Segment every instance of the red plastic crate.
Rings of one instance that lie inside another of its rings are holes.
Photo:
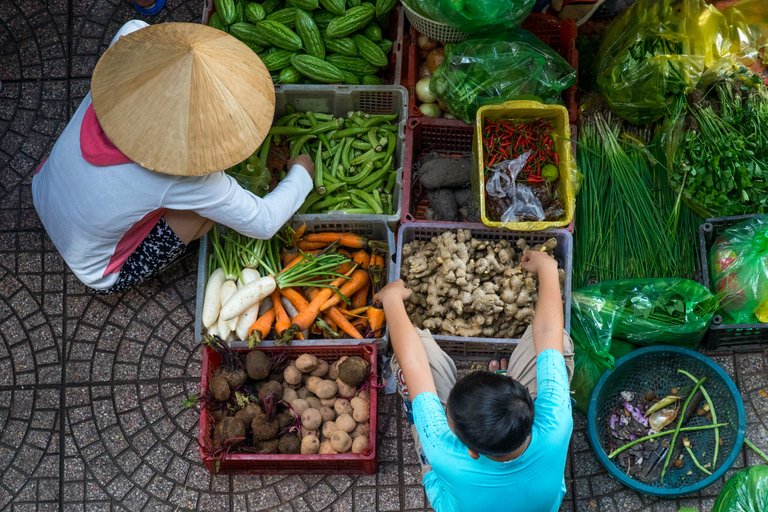
[[[561,20],[552,15],[531,13],[520,27],[531,32],[566,59],[571,67],[578,72],[578,53],[576,46],[577,28],[573,20]],[[418,56],[419,50],[417,42],[418,34],[412,25],[410,31],[410,45],[408,49],[408,72],[409,118],[423,117],[416,104],[415,87],[417,80],[419,64]],[[571,123],[575,123],[577,117],[576,84],[564,91],[564,98],[565,105],[569,112],[569,119]],[[457,127],[466,125],[462,120],[447,120],[452,125]]]
[[[222,474],[370,474],[377,472],[376,451],[377,413],[377,388],[372,385],[370,389],[370,421],[369,447],[361,454],[348,453],[335,455],[237,454],[228,455],[218,462],[218,468],[213,458],[206,454],[203,448],[211,449],[214,420],[205,407],[202,408],[199,429],[200,458],[211,473]],[[308,353],[332,363],[343,356],[358,356],[368,361],[371,366],[371,373],[369,382],[375,385],[377,377],[377,352],[375,344],[350,346],[323,346],[277,347],[249,349],[233,349],[237,352],[247,353],[252,350],[258,350],[273,354],[285,351],[291,360],[297,359],[301,354]],[[201,394],[207,391],[209,381],[221,361],[220,356],[211,348],[203,346]]]

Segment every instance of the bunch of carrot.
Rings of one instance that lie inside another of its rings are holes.
[[[310,335],[327,338],[336,338],[346,336],[357,339],[382,336],[385,320],[383,310],[373,304],[373,294],[383,283],[385,264],[384,257],[386,244],[348,233],[314,233],[305,235],[303,226],[293,233],[292,241],[284,244],[280,250],[279,264],[282,268],[281,272],[294,268],[322,255],[333,254],[343,256],[344,260],[333,273],[336,278],[328,284],[303,283],[304,286],[279,287],[271,294],[268,308],[262,308],[262,312],[249,329],[249,341],[252,346],[273,333],[278,343],[284,343],[292,339],[303,339]]]

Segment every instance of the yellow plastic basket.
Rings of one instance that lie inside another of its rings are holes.
[[[565,107],[558,105],[547,105],[534,101],[511,101],[499,105],[483,106],[477,111],[473,142],[473,164],[472,183],[474,192],[478,200],[482,221],[487,226],[518,231],[536,231],[569,226],[573,219],[575,209],[574,176],[576,168],[571,149],[569,115]],[[486,215],[485,194],[485,174],[482,138],[486,119],[495,120],[510,120],[524,122],[536,119],[544,119],[554,123],[554,142],[559,161],[560,175],[557,188],[558,197],[563,198],[565,214],[560,220],[554,221],[526,222],[498,222],[489,220]]]

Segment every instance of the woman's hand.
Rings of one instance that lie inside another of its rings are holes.
[[[304,168],[307,172],[312,180],[314,181],[315,175],[315,167],[311,157],[305,154],[300,155],[291,159],[287,163],[287,167],[289,172],[293,165],[298,165]]]
[[[521,267],[526,270],[533,273],[539,274],[543,271],[551,269],[557,272],[557,264],[556,260],[544,252],[538,251],[526,251],[521,260]]]
[[[405,301],[412,295],[413,291],[405,287],[405,282],[401,279],[387,285],[375,294],[375,299],[383,305],[395,300]]]

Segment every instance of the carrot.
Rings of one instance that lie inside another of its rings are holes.
[[[298,249],[292,245],[290,246],[285,246],[281,252],[281,259],[282,267],[285,268],[291,263],[299,257]]]
[[[332,307],[327,310],[328,317],[332,320],[337,324],[340,329],[355,339],[363,339],[363,336],[359,332],[343,315],[336,307]]]
[[[280,289],[280,293],[291,302],[291,304],[295,307],[297,311],[300,311],[309,305],[308,301],[298,291],[293,288]]]
[[[384,326],[385,316],[384,311],[381,307],[374,306],[367,309],[367,317],[370,329],[375,333],[377,333],[382,330]]]
[[[282,270],[278,273],[282,273],[291,268],[297,265],[307,258],[303,255],[299,255],[291,261],[286,265],[284,265]],[[306,253],[312,255],[319,253],[319,250],[314,250],[310,251],[303,251]]]
[[[338,249],[337,252],[339,254],[351,260],[352,260],[353,257],[351,253],[348,251],[344,249]]]
[[[303,236],[307,226],[305,222],[304,224],[294,231],[294,243],[296,243]]]
[[[367,251],[363,250],[359,250],[354,253],[352,258],[354,262],[358,264],[362,269],[367,269],[370,263],[370,255]]]
[[[276,320],[275,323],[275,329],[279,338],[284,341],[283,337],[288,329],[291,325],[291,321],[282,304],[279,290],[275,290],[271,295]],[[300,328],[299,332],[305,330]]]
[[[296,243],[297,248],[303,251],[308,251],[313,250],[322,249],[329,245],[326,243],[308,242],[305,240],[301,240]]]
[[[364,331],[367,327],[368,326],[368,322],[367,318],[357,318],[352,321],[351,322],[354,327],[359,330],[358,331],[362,330]]]
[[[271,329],[275,319],[275,312],[273,308],[270,308],[255,321],[249,328],[249,345],[252,346],[261,342],[267,335]]]
[[[369,281],[367,272],[363,270],[357,270],[352,274],[352,278],[340,288],[339,292],[333,295],[321,306],[320,310],[324,311],[333,306],[337,305],[341,300],[339,293],[345,297],[350,297],[364,286]]]
[[[320,308],[333,294],[334,288],[325,288],[316,291],[309,304],[299,312],[293,320],[290,329],[294,333],[306,330],[320,313]],[[339,277],[331,283],[331,286],[337,288],[343,284],[348,279],[345,277]]]
[[[295,335],[295,339],[300,340],[304,340],[303,334],[300,332],[299,332]]]
[[[365,285],[353,295],[351,305],[354,308],[358,308],[366,306],[368,301],[368,297],[370,289],[370,280],[366,280]]]
[[[339,233],[328,232],[324,233],[316,233],[305,235],[303,241],[310,243],[324,243],[327,245],[336,242],[342,246],[357,249],[366,249],[370,247],[385,246],[386,243],[374,241],[370,241],[366,238],[361,236],[349,233]]]

